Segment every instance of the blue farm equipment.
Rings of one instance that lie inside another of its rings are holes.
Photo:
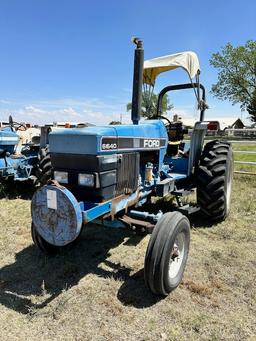
[[[14,123],[10,115],[9,124],[5,126],[0,128],[0,182],[12,179],[12,180],[21,181],[31,179],[34,177],[34,170],[37,163],[38,159],[39,144],[29,143],[22,145],[20,150],[18,152],[17,147],[20,142],[20,136],[18,132],[23,132],[28,128],[24,125],[15,122]]]
[[[39,128],[32,127],[29,125],[21,124],[13,121],[11,115],[9,118],[9,123],[5,123],[0,129],[0,183],[12,180],[15,181],[23,181],[30,180],[34,183],[44,185],[50,177],[49,168],[51,171],[51,166],[48,161],[49,156],[48,145],[49,143],[48,138],[49,132],[62,128],[68,128],[87,127],[89,124],[81,123],[60,123],[48,124]]]
[[[143,230],[151,234],[145,258],[145,282],[153,293],[165,295],[178,286],[182,278],[188,256],[190,237],[190,228],[189,215],[200,210],[211,220],[224,220],[229,213],[233,171],[232,149],[229,144],[218,141],[212,141],[203,146],[208,123],[204,121],[204,112],[206,108],[204,87],[199,83],[199,64],[196,54],[187,52],[154,59],[144,62],[144,52],[142,40],[135,38],[134,76],[132,106],[132,125],[123,125],[63,130],[61,129],[49,133],[49,154],[45,162],[47,166],[45,172],[51,173],[52,179],[35,193],[32,200],[32,237],[35,244],[45,253],[55,253],[69,245],[73,244],[80,234],[83,227],[90,222],[99,222],[106,226],[119,225]],[[200,118],[194,127],[188,150],[184,149],[183,136],[185,132],[182,123],[171,121],[162,114],[162,100],[167,91],[175,91],[182,89],[194,89],[200,111]],[[189,75],[191,82],[187,84],[172,85],[164,88],[159,95],[155,119],[140,122],[142,87],[143,82],[153,87],[158,73],[177,68],[182,67]],[[151,196],[164,197],[171,194],[176,200],[176,204],[170,207],[170,211],[164,214],[160,211],[154,213],[146,211],[143,205],[149,203]],[[191,193],[195,188],[197,193],[197,205],[185,204],[183,198]],[[195,76],[196,82],[191,81]]]

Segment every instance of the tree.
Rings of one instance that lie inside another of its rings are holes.
[[[254,90],[252,99],[247,107],[247,110],[249,114],[252,117],[250,117],[252,121],[256,123],[256,90]]]
[[[249,112],[253,121],[256,120],[255,111],[252,110],[253,102],[255,106],[256,82],[256,41],[248,40],[244,46],[233,47],[229,42],[221,51],[213,54],[210,60],[210,64],[218,70],[218,79],[217,83],[212,85],[212,93],[219,99],[231,101],[233,105],[236,104],[240,104],[241,109]]]
[[[158,95],[148,90],[142,92],[142,116],[148,118],[146,119],[150,119],[152,118],[156,115],[157,107],[157,103]],[[162,112],[165,113],[173,108],[173,104],[170,104],[169,99],[167,95],[164,95],[162,103]],[[130,111],[132,108],[132,104],[130,101],[127,105],[127,111]]]
[[[112,121],[108,124],[111,125],[120,125],[123,124],[119,121]]]

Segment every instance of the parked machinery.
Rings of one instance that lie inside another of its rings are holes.
[[[50,177],[49,169],[51,169],[51,163],[47,162],[49,155],[48,144],[49,146],[48,136],[51,131],[62,128],[76,128],[87,127],[89,124],[79,123],[59,123],[47,124],[41,127],[34,127],[29,124],[14,122],[12,116],[9,117],[9,122],[0,125],[0,182],[11,181],[22,181],[31,180],[42,185],[48,181]]]
[[[11,116],[9,118],[9,123],[0,128],[0,182],[7,180],[21,181],[35,178],[35,170],[38,160],[40,130],[35,128],[31,128],[21,123],[14,122]]]
[[[227,142],[212,141],[203,146],[208,123],[204,121],[205,101],[205,90],[199,81],[199,60],[194,52],[186,52],[144,61],[143,41],[135,37],[134,79],[133,84],[132,113],[131,117],[133,124],[75,129],[59,129],[49,134],[49,157],[52,179],[35,193],[32,200],[32,235],[34,243],[44,252],[55,253],[74,243],[87,223],[96,221],[108,226],[117,225],[140,228],[152,232],[145,258],[145,281],[151,291],[157,294],[165,295],[178,286],[182,278],[189,252],[190,228],[189,215],[201,209],[210,219],[223,220],[229,214],[232,184],[233,166],[231,146]],[[162,114],[162,98],[168,92],[183,89],[194,89],[200,111],[200,118],[194,127],[189,149],[184,154],[171,145],[183,140],[184,130],[180,122],[172,122]],[[153,85],[158,74],[180,67],[186,71],[191,83],[167,86],[160,92],[155,119],[140,122],[142,82]],[[140,208],[153,196],[164,197],[170,194],[176,198],[176,206],[170,206],[170,212],[164,214],[160,211],[154,214]],[[183,198],[191,193],[193,189],[197,189],[197,205],[185,204]],[[195,76],[196,82],[191,81]]]

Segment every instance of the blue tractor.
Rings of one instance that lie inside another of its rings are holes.
[[[81,233],[83,227],[90,222],[100,223],[106,226],[124,226],[143,230],[151,234],[145,257],[144,271],[146,284],[154,294],[166,295],[178,286],[182,278],[188,256],[190,240],[190,214],[200,210],[211,220],[224,220],[229,213],[233,173],[233,160],[231,147],[227,142],[212,141],[204,145],[204,139],[208,123],[204,121],[205,99],[205,89],[199,82],[199,64],[196,54],[188,52],[157,58],[144,62],[143,42],[138,38],[134,38],[135,48],[132,108],[132,118],[133,124],[64,130],[60,129],[49,134],[49,152],[46,172],[51,172],[51,179],[35,193],[32,199],[32,237],[35,244],[45,253],[55,253],[73,244]],[[185,131],[181,122],[172,122],[162,114],[162,99],[167,92],[181,89],[194,89],[200,111],[200,120],[195,124],[189,146],[184,149],[183,136]],[[187,84],[172,85],[164,88],[159,94],[157,111],[154,119],[140,122],[142,87],[143,82],[153,86],[158,73],[182,67],[189,75],[191,82]],[[153,213],[144,210],[151,197],[164,197],[171,194],[175,199],[177,204],[169,206],[169,212],[158,211]],[[185,203],[183,199],[196,189],[197,203],[192,205]],[[197,82],[191,81],[194,76]]]
[[[1,123],[0,130],[0,183],[11,184],[15,182],[31,181],[32,184],[37,184],[44,185],[51,177],[51,165],[48,144],[49,146],[48,136],[50,131],[62,128],[68,128],[87,127],[88,123],[60,123],[48,124],[39,128],[14,121],[11,115],[8,123]]]
[[[10,115],[8,124],[0,128],[0,182],[4,182],[10,180],[19,181],[30,180],[28,179],[35,180],[35,171],[38,160],[39,145],[39,141],[36,141],[22,145],[20,150],[18,152],[17,148],[20,143],[20,136],[18,132],[23,132],[27,129],[26,125],[18,123],[13,121],[12,117]]]

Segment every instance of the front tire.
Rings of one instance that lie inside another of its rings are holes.
[[[44,239],[40,236],[35,227],[33,223],[31,225],[31,233],[32,239],[34,243],[40,250],[46,254],[51,255],[55,255],[61,252],[61,247],[55,246],[49,243]]]
[[[153,293],[166,296],[179,285],[182,279],[188,256],[190,240],[190,224],[188,219],[179,212],[170,212],[163,215],[163,216],[157,223],[154,229],[149,242],[145,258],[144,271],[144,275],[146,284]]]
[[[82,228],[76,239],[67,245],[63,246],[57,246],[49,243],[43,238],[40,235],[37,231],[33,223],[31,225],[31,233],[32,239],[35,245],[44,253],[51,256],[59,254],[63,252],[67,251],[75,245],[80,238],[82,232]]]
[[[206,144],[201,157],[197,174],[197,201],[200,206],[203,213],[213,221],[220,221],[225,219],[228,215],[230,211],[233,176],[233,154],[231,145],[227,142],[215,140]]]

